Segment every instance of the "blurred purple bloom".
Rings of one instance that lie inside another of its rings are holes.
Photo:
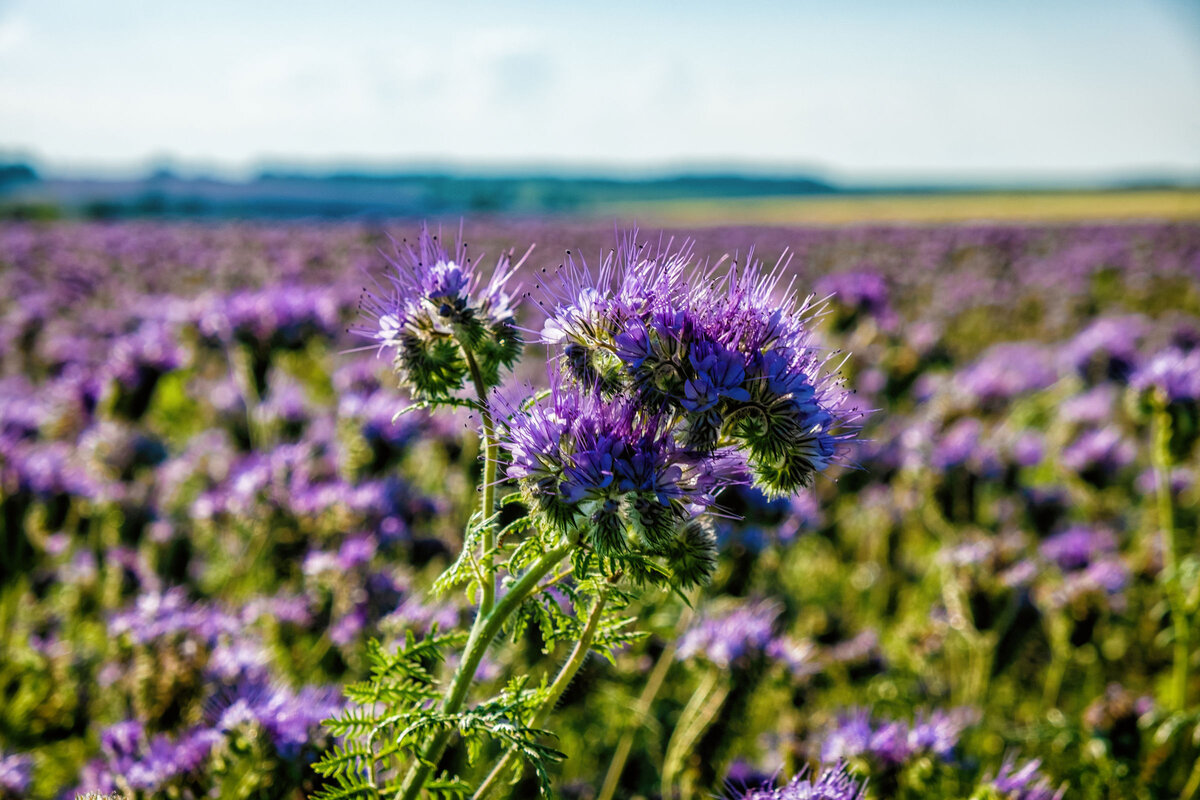
[[[1085,567],[1101,555],[1112,553],[1116,550],[1117,543],[1113,534],[1107,530],[1076,526],[1054,535],[1043,541],[1040,547],[1041,554],[1055,563],[1063,570],[1077,570]]]
[[[295,758],[307,746],[323,738],[321,723],[341,710],[345,704],[336,688],[308,686],[296,691],[284,687],[250,683],[239,688],[236,694],[225,700],[223,709],[219,711],[214,729],[226,734],[246,724],[260,725],[281,757],[288,759]]]
[[[1116,394],[1116,389],[1110,384],[1104,384],[1072,397],[1059,406],[1059,416],[1064,420],[1070,422],[1098,425],[1108,421],[1113,417]]]
[[[1159,352],[1131,377],[1130,384],[1136,391],[1155,390],[1169,403],[1187,403],[1192,404],[1200,402],[1200,348],[1185,352],[1176,348],[1168,348]]]
[[[970,402],[993,408],[1019,395],[1046,388],[1056,381],[1057,376],[1050,353],[1040,345],[1028,343],[1005,343],[992,346],[973,364],[958,373],[955,380],[957,388]]]
[[[1139,358],[1139,346],[1146,333],[1147,323],[1143,317],[1136,315],[1098,318],[1063,346],[1061,353],[1062,362],[1068,368],[1088,377],[1098,380],[1123,380],[1135,367]]]
[[[31,757],[21,754],[5,754],[0,751],[0,796],[22,797],[26,795],[32,782],[32,772],[33,762]]]
[[[901,720],[873,716],[868,709],[854,709],[842,715],[834,725],[824,733],[821,740],[820,756],[822,763],[831,764],[858,758],[865,758],[887,768],[898,767],[914,757],[926,754],[934,755],[944,760],[950,758],[964,731],[978,722],[979,712],[968,708],[956,708],[948,711],[938,710],[931,713],[918,713],[911,724]]]
[[[115,790],[115,776],[119,776],[133,789],[150,794],[166,793],[173,780],[197,771],[206,762],[212,749],[222,736],[216,731],[201,727],[189,729],[172,738],[162,733],[149,740],[140,722],[132,720],[109,727],[101,736],[104,758],[85,771],[79,791],[106,793]]]
[[[991,788],[1006,800],[1060,800],[1065,796],[1066,786],[1061,787],[1057,791],[1053,789],[1048,779],[1040,773],[1041,759],[1034,759],[1018,766],[1015,754],[1009,754],[1004,760],[995,777],[985,778],[985,784]]]
[[[696,657],[703,658],[721,669],[728,669],[737,663],[763,654],[774,639],[773,628],[782,609],[773,601],[754,601],[742,603],[728,611],[704,614],[681,636],[676,656],[681,662]]]
[[[726,800],[860,800],[865,797],[866,782],[855,779],[841,765],[833,768],[827,768],[816,778],[811,777],[807,769],[801,771],[782,787],[775,788],[761,787],[748,789],[727,796]]]
[[[109,621],[110,635],[117,636],[128,634],[134,643],[142,644],[173,635],[181,635],[197,639],[213,645],[220,635],[237,633],[241,628],[239,621],[234,617],[209,605],[189,602],[181,588],[172,588],[163,593],[147,593],[139,596],[134,607],[114,614]]]
[[[1102,480],[1109,478],[1122,469],[1132,463],[1136,455],[1136,447],[1115,427],[1107,427],[1102,429],[1085,431],[1062,450],[1062,462],[1068,468],[1089,479]]]
[[[818,280],[814,286],[814,292],[819,297],[831,296],[834,303],[845,308],[853,314],[859,314],[872,318],[885,330],[891,329],[897,323],[897,317],[890,304],[890,294],[886,278],[877,271],[866,269],[835,273],[827,275]]]

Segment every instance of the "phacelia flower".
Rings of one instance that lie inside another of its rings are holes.
[[[501,372],[514,366],[524,345],[516,324],[515,303],[505,287],[525,256],[513,264],[511,251],[502,254],[486,282],[461,238],[451,254],[438,236],[423,226],[415,243],[404,240],[395,244],[394,256],[385,255],[390,266],[385,283],[373,290],[365,289],[359,307],[366,321],[353,331],[377,343],[380,352],[389,351],[399,380],[420,400],[448,400],[470,378],[483,381],[482,391],[499,384]]]
[[[507,475],[518,482],[527,503],[553,530],[578,538],[604,558],[621,558],[639,554],[666,558],[679,585],[687,586],[704,580],[715,564],[715,537],[697,516],[714,505],[717,492],[724,486],[744,480],[741,464],[726,453],[698,451],[685,446],[673,437],[668,416],[649,413],[628,398],[605,399],[583,389],[579,384],[556,381],[544,400],[522,409],[496,407],[494,414],[505,421],[501,442],[511,455]]]
[[[0,751],[0,796],[7,796],[18,797],[23,796],[28,792],[32,779],[32,760],[28,755],[16,754],[6,755]]]
[[[783,786],[754,788],[727,796],[729,800],[859,800],[865,796],[866,782],[853,777],[842,767],[823,770],[816,778],[805,768]]]
[[[724,613],[705,616],[682,635],[677,652],[677,659],[682,660],[701,657],[723,669],[729,669],[733,664],[764,654],[775,639],[773,632],[774,625],[782,610],[776,603],[765,601],[742,604]]]
[[[1200,349],[1185,352],[1177,348],[1168,348],[1155,355],[1147,364],[1132,375],[1130,382],[1136,391],[1153,391],[1159,394],[1165,403],[1186,403],[1194,405],[1200,402]]]
[[[936,710],[928,714],[918,713],[911,725],[907,721],[874,716],[866,709],[854,709],[838,718],[838,722],[826,732],[820,744],[820,756],[822,763],[831,764],[853,759],[864,759],[885,769],[896,768],[913,758],[928,754],[944,760],[949,759],[964,731],[978,721],[978,713],[973,709],[962,707],[947,711]]]
[[[996,776],[985,779],[985,785],[1005,800],[1061,800],[1065,794],[1065,787],[1054,790],[1047,778],[1040,771],[1041,761],[1037,758],[1018,765],[1015,756],[1010,754],[1004,760]]]
[[[622,397],[667,421],[673,437],[691,451],[741,450],[757,486],[773,496],[792,494],[837,460],[859,414],[847,404],[847,394],[829,367],[830,356],[813,343],[808,324],[815,311],[809,298],[779,285],[788,262],[784,258],[769,272],[757,262],[719,274],[716,267],[694,264],[689,244],[676,248],[670,241],[651,248],[636,243],[636,232],[623,237],[595,272],[569,254],[554,278],[541,281],[549,301],[542,304],[549,317],[541,331],[542,341],[560,348],[564,373],[587,390],[606,398]]]
[[[1161,351],[1131,377],[1130,383],[1143,411],[1154,406],[1163,409],[1169,418],[1170,426],[1169,448],[1176,462],[1186,460],[1193,446],[1200,437],[1200,349],[1182,350],[1173,346]]]

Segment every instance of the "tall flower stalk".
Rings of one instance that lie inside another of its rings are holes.
[[[1191,653],[1191,623],[1188,603],[1182,577],[1170,477],[1176,455],[1189,453],[1200,435],[1200,350],[1186,353],[1168,347],[1132,376],[1131,382],[1144,413],[1150,420],[1151,458],[1155,481],[1155,496],[1163,564],[1161,576],[1172,630],[1172,669],[1166,706],[1180,712],[1188,708],[1188,688]]]
[[[505,255],[486,282],[459,245],[453,256],[425,229],[415,245],[401,244],[385,289],[363,296],[368,323],[358,330],[392,356],[396,375],[420,406],[466,405],[480,413],[483,441],[482,501],[465,533],[462,553],[435,585],[441,593],[465,586],[480,599],[468,634],[435,632],[421,642],[412,637],[394,654],[372,647],[372,680],[346,687],[352,706],[329,726],[344,742],[315,766],[336,783],[325,797],[388,796],[401,800],[471,792],[464,779],[437,771],[454,737],[465,739],[471,762],[497,742],[501,756],[474,794],[480,799],[497,788],[518,757],[532,764],[543,791],[549,790],[549,764],[565,756],[541,743],[552,709],[592,649],[606,654],[638,636],[620,614],[632,592],[661,587],[683,592],[708,582],[716,563],[716,541],[707,519],[725,487],[750,483],[775,496],[791,494],[838,460],[857,418],[825,354],[810,339],[811,304],[780,285],[787,261],[766,272],[758,264],[724,270],[695,264],[689,246],[646,247],[629,233],[595,271],[572,256],[540,286],[546,321],[538,335],[552,350],[547,391],[496,392],[523,349],[513,300],[504,290],[516,266]],[[532,687],[528,676],[513,678],[495,698],[468,702],[484,653],[503,632],[518,636],[528,620],[537,620],[546,644],[573,642],[565,662],[553,679]],[[517,489],[501,502],[521,504],[530,512],[501,528],[496,495],[505,485]],[[444,687],[430,663],[458,645],[462,655]]]

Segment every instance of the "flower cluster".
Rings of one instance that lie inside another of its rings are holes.
[[[554,278],[541,278],[547,316],[540,336],[559,350],[561,372],[551,371],[551,390],[541,401],[518,408],[497,400],[494,417],[507,420],[502,441],[512,459],[507,475],[517,480],[529,505],[557,531],[577,536],[604,558],[665,557],[671,579],[682,587],[706,580],[714,565],[714,538],[697,516],[712,508],[723,487],[751,483],[771,496],[785,496],[806,485],[840,456],[854,417],[839,382],[824,369],[829,359],[810,342],[808,301],[789,296],[781,303],[774,298],[784,264],[765,274],[756,264],[741,272],[735,267],[723,275],[692,264],[690,246],[645,248],[630,233],[595,272],[569,254]]]
[[[387,285],[365,290],[359,306],[369,323],[354,332],[376,341],[381,351],[390,351],[401,385],[407,386],[418,400],[447,401],[472,378],[482,391],[498,385],[502,371],[509,369],[517,362],[524,344],[516,325],[515,303],[505,286],[525,257],[513,264],[511,251],[501,255],[486,284],[461,239],[451,255],[439,237],[423,226],[414,245],[406,239],[395,244],[395,256],[386,256],[392,269],[387,275]]]
[[[339,711],[344,706],[336,690],[328,687],[307,686],[296,692],[284,687],[270,687],[255,682],[241,687],[220,713],[214,729],[226,733],[241,729],[260,730],[266,734],[276,751],[285,758],[293,758],[312,741],[314,730],[318,730],[321,722]]]
[[[85,768],[80,792],[112,793],[125,788],[148,795],[178,791],[178,784],[203,767],[220,737],[218,733],[203,727],[190,729],[173,738],[162,733],[150,738],[140,721],[130,720],[110,727],[101,734],[102,759],[93,762]]]
[[[864,759],[885,769],[898,767],[919,756],[928,754],[944,760],[950,758],[964,731],[978,721],[978,713],[971,708],[956,708],[948,711],[936,710],[928,714],[918,714],[911,724],[906,721],[873,716],[867,709],[855,709],[840,717],[836,725],[825,734],[820,750],[821,762],[827,764],[839,763],[852,759]]]
[[[673,248],[670,241],[654,249],[639,245],[632,233],[602,263],[596,274],[569,254],[555,281],[542,281],[550,299],[542,339],[560,348],[566,372],[578,383],[604,397],[626,396],[640,413],[652,413],[668,421],[674,438],[693,451],[709,453],[726,447],[744,453],[755,484],[770,495],[787,495],[806,485],[838,458],[856,415],[836,375],[827,369],[831,356],[814,345],[808,323],[815,312],[810,301],[779,285],[788,262],[784,259],[768,272],[757,261],[742,269],[735,264],[725,272],[694,264],[689,246]]]
[[[530,507],[555,530],[582,537],[602,558],[623,558],[635,553],[665,557],[674,583],[685,588],[704,580],[715,565],[715,539],[709,527],[695,519],[696,512],[711,507],[720,488],[741,479],[741,466],[730,456],[699,452],[676,441],[664,416],[645,413],[627,398],[604,399],[573,384],[556,383],[546,401],[511,415],[502,443],[510,454],[509,477],[517,480]]]

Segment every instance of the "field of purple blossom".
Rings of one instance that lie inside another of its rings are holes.
[[[569,798],[965,798],[1003,800],[1200,797],[1200,225],[1141,223],[1116,225],[785,228],[723,227],[638,235],[654,245],[691,238],[697,260],[742,265],[791,253],[781,284],[829,301],[811,324],[814,340],[840,370],[862,424],[843,462],[794,495],[770,498],[743,484],[718,494],[716,572],[702,590],[634,592],[623,612],[641,633],[585,660],[554,708],[554,796]],[[474,409],[413,409],[387,358],[349,329],[362,324],[361,296],[377,290],[391,236],[414,236],[412,224],[5,224],[0,236],[0,798],[70,798],[87,791],[141,798],[302,798],[337,785],[311,766],[337,739],[323,722],[344,710],[343,687],[371,676],[373,639],[390,649],[412,635],[464,627],[474,606],[468,597],[430,591],[461,550],[481,478],[480,420]],[[537,286],[572,254],[595,264],[618,242],[611,227],[546,220],[466,223],[467,252],[483,263],[536,243],[509,286],[531,343],[513,380],[546,384],[542,310],[556,301]],[[568,648],[531,620],[486,654],[476,678],[485,685],[553,675]],[[440,763],[476,787],[489,771],[452,746]],[[510,796],[535,797],[539,784],[522,776]],[[520,446],[504,449],[519,468]]]

